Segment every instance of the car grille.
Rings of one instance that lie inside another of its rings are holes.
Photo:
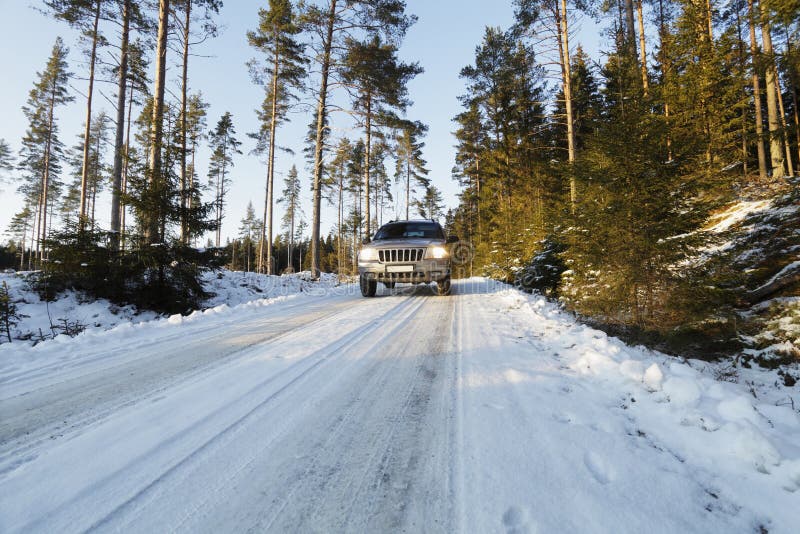
[[[379,249],[378,253],[380,262],[385,263],[415,262],[423,259],[425,251],[425,248],[407,248],[405,249]]]

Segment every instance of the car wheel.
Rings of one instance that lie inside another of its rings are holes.
[[[368,278],[364,275],[360,275],[360,288],[362,296],[367,297],[374,297],[376,293],[377,286],[377,282]]]
[[[451,281],[450,276],[444,279],[437,282],[438,295],[443,296],[447,296],[451,294]]]

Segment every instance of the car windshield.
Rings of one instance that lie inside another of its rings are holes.
[[[379,229],[375,236],[375,240],[392,239],[413,238],[445,239],[441,228],[438,224],[431,222],[400,222],[385,225]]]

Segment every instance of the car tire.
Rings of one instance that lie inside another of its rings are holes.
[[[362,296],[367,297],[374,297],[376,293],[377,287],[377,281],[369,279],[364,275],[360,275],[360,288]]]
[[[452,278],[448,277],[442,280],[436,282],[438,295],[443,296],[449,296],[452,290],[451,283],[451,279]]]

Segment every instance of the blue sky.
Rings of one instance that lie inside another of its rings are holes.
[[[512,22],[513,9],[510,1],[462,0],[408,0],[408,10],[419,17],[418,23],[409,30],[400,54],[405,61],[418,61],[426,71],[410,83],[410,94],[414,104],[406,116],[429,124],[425,153],[433,182],[444,192],[447,206],[456,205],[457,185],[450,176],[454,158],[453,117],[461,110],[457,98],[464,90],[464,85],[457,75],[462,67],[472,62],[476,45],[480,42],[486,25],[507,28]],[[245,62],[255,55],[246,43],[245,32],[256,27],[258,8],[268,2],[252,0],[225,0],[219,20],[225,28],[220,36],[197,48],[190,64],[190,84],[193,91],[200,90],[210,105],[208,122],[211,127],[226,110],[232,113],[244,154],[237,157],[232,176],[233,182],[222,236],[235,236],[248,201],[252,201],[258,214],[263,203],[265,166],[256,156],[248,155],[254,143],[245,135],[258,129],[254,111],[263,97],[261,89],[251,83]],[[47,18],[32,7],[41,5],[33,0],[0,0],[0,47],[3,51],[4,79],[0,84],[1,119],[0,134],[17,152],[27,125],[21,110],[38,71],[43,68],[56,37],[60,35],[71,49],[70,58],[71,71],[82,77],[86,71],[76,34],[66,25]],[[311,117],[310,112],[299,112],[278,133],[279,144],[295,149],[296,155],[279,154],[276,169],[278,181],[292,165],[296,164],[303,180],[304,212],[310,216],[310,176],[302,156],[302,140]],[[86,80],[72,79],[75,102],[59,110],[61,139],[68,146],[75,145],[84,116]],[[12,216],[22,206],[13,184],[0,184],[0,233],[5,231]],[[585,28],[575,41],[584,45],[593,56],[599,39],[591,21],[584,21]],[[100,83],[101,96],[94,100],[113,117],[114,86]],[[335,135],[359,136],[361,132],[350,130],[345,116],[333,116]],[[323,234],[335,223],[335,210],[326,206],[323,212]],[[178,94],[176,58],[172,56],[170,88]],[[205,149],[198,160],[198,170],[204,180],[207,158]],[[98,210],[108,211],[102,198],[98,203]]]

